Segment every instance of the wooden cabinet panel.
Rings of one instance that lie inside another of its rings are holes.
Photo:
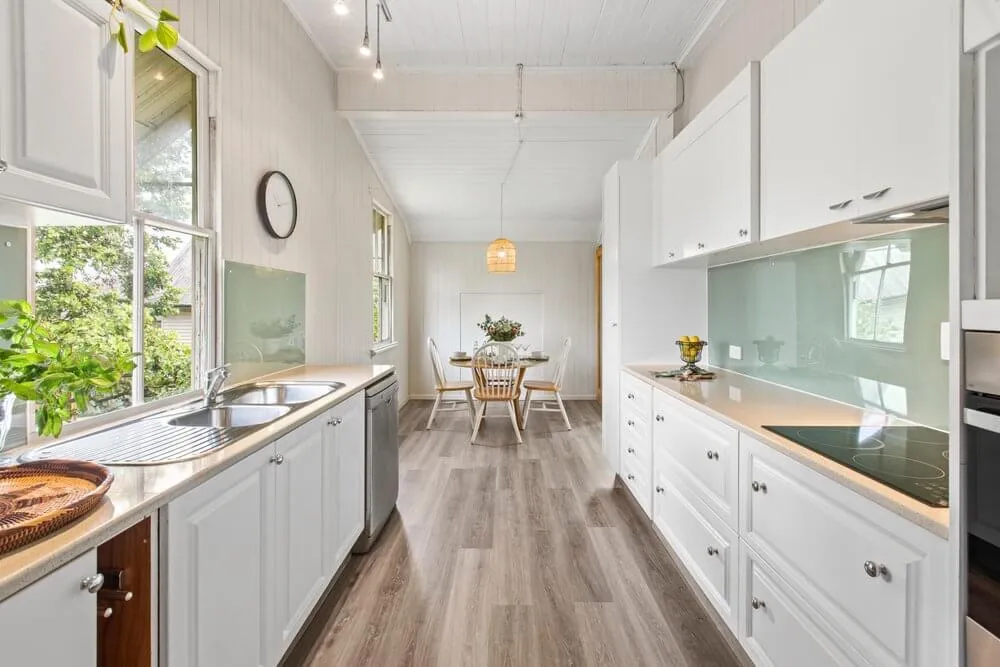
[[[97,634],[95,630],[96,596],[81,588],[81,581],[97,573],[96,550],[91,550],[0,603],[0,632],[5,639],[0,649],[3,665],[71,665],[75,667],[95,667],[97,663]]]
[[[280,439],[275,446],[278,462],[276,479],[275,568],[275,610],[279,641],[271,661],[276,663],[294,638],[323,592],[328,579],[323,565],[323,475],[324,433],[325,423],[321,420],[314,420]]]
[[[153,664],[152,635],[152,561],[154,554],[151,542],[152,519],[148,517],[97,548],[98,569],[103,573],[121,572],[121,587],[117,587],[115,577],[106,577],[104,587],[98,595],[99,610],[111,608],[113,615],[109,618],[98,617],[98,667],[148,667]],[[130,600],[123,599],[126,593],[132,595]]]
[[[269,446],[219,474],[171,503],[166,508],[163,529],[167,559],[166,578],[162,590],[166,600],[166,633],[160,639],[167,642],[165,665],[179,667],[216,667],[220,665],[242,665],[254,667],[271,665],[274,652],[274,560],[276,539],[273,533],[275,486],[274,446]]]
[[[0,4],[0,159],[7,165],[0,177],[0,196],[104,219],[125,221],[126,211],[128,79],[122,50],[109,38],[107,25],[108,5],[102,0],[11,0]]]

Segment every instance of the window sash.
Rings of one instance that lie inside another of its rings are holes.
[[[373,316],[378,325],[377,332],[373,330],[373,344],[377,346],[392,343],[394,339],[394,298],[392,245],[393,227],[389,214],[376,205],[372,208],[372,243],[373,261],[372,280]]]

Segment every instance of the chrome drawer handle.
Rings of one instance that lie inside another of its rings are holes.
[[[889,570],[885,564],[878,564],[871,560],[864,562],[864,569],[867,575],[872,578],[876,578],[880,576],[885,577],[889,576]]]
[[[762,600],[755,597],[751,599],[751,605],[754,610],[766,609],[766,603]]]
[[[634,474],[628,474],[627,477],[630,481],[635,481],[635,477]]]
[[[707,547],[707,552],[709,556],[715,556],[719,553],[718,549],[712,546]]]
[[[283,455],[279,454],[274,455],[270,458],[270,462],[279,465],[283,464],[284,460]]]
[[[767,487],[766,483],[754,481],[751,485],[753,491],[756,492],[767,493]]]
[[[105,580],[103,574],[99,573],[96,573],[81,580],[80,586],[81,590],[85,590],[91,594],[97,594],[99,590],[103,587]]]
[[[828,206],[830,210],[842,210],[848,207],[853,201],[853,199],[849,199],[842,202]]]
[[[660,486],[657,486],[655,489],[657,493],[662,494],[666,491],[665,490],[664,487]]]
[[[707,451],[706,455],[709,460],[718,460],[719,456],[718,452],[716,452],[709,450],[711,451]]]
[[[891,190],[891,187],[886,187],[886,188],[864,195],[863,199],[867,201],[875,200],[880,198],[886,194]]]
[[[343,419],[341,418],[334,418],[336,419],[331,419],[326,423],[330,426],[338,426],[343,423]]]

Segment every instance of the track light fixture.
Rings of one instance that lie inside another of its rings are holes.
[[[369,22],[368,0],[365,0],[364,6],[365,8],[365,29],[363,39],[359,51],[362,56],[366,58],[371,56],[368,20]]]
[[[382,16],[381,7],[381,0],[378,0],[376,15],[376,52],[377,54],[375,70],[373,72],[373,77],[380,82],[384,77],[381,60],[380,41],[380,29]]]
[[[524,118],[523,105],[523,75],[524,65],[520,63],[516,65],[517,75],[517,107],[514,114],[514,123],[519,125]]]
[[[336,0],[333,7],[334,13],[340,16],[345,16],[349,14],[350,10],[345,1],[346,0]]]

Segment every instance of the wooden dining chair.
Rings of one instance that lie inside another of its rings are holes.
[[[521,370],[517,351],[511,344],[494,342],[484,345],[475,352],[472,362],[474,385],[473,396],[479,402],[474,423],[471,444],[475,443],[489,403],[505,403],[517,442],[522,443],[516,408],[516,403],[519,399],[520,390],[519,383]]]
[[[561,395],[562,385],[569,353],[572,343],[571,338],[567,337],[562,340],[562,346],[555,364],[554,374],[551,380],[543,380],[539,381],[531,380],[523,382],[526,393],[523,409],[523,427],[526,428],[529,414],[532,408],[532,392],[550,394],[554,395],[554,401],[544,399],[533,399],[541,405],[534,410],[541,412],[556,412],[561,413],[567,430],[573,430],[565,409]]]
[[[435,383],[436,399],[427,423],[427,430],[431,429],[435,417],[438,412],[450,412],[468,410],[470,415],[470,423],[474,424],[476,415],[472,397],[473,381],[448,382],[438,348],[435,341],[429,337],[427,343],[433,371]],[[464,392],[464,399],[447,399],[446,394]]]

